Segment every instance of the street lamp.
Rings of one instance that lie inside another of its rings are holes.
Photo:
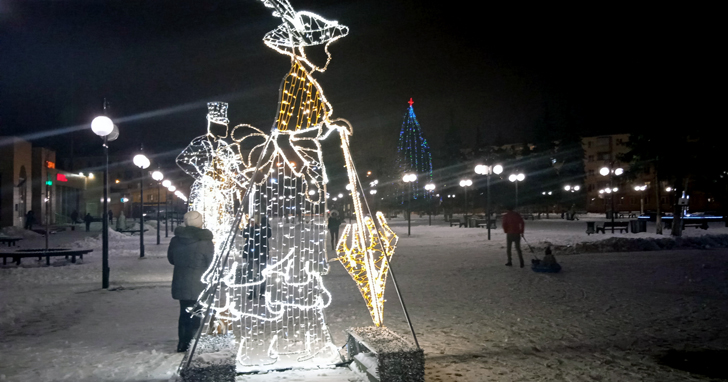
[[[644,215],[644,200],[643,193],[647,188],[646,184],[641,186],[635,186],[634,189],[636,191],[640,194],[640,216]]]
[[[172,215],[170,220],[171,222],[171,226],[172,232],[174,232],[175,212],[174,203],[171,199],[170,202],[170,208],[172,211]],[[172,185],[171,184],[168,188],[167,186],[168,191],[173,194],[176,189],[176,187]]]
[[[109,285],[109,280],[110,270],[108,262],[109,251],[108,246],[109,241],[108,234],[108,166],[108,142],[112,141],[118,138],[119,134],[118,128],[108,116],[98,116],[92,120],[91,127],[92,131],[97,135],[103,138],[103,145],[105,157],[105,164],[103,180],[103,202],[102,225],[102,289],[108,289]],[[105,114],[108,104],[105,99],[103,107]]]
[[[161,244],[160,243],[160,215],[159,211],[161,195],[161,182],[164,178],[163,172],[157,170],[152,173],[152,179],[158,182],[158,187],[157,210],[157,245]]]
[[[600,170],[600,174],[603,176],[609,176],[609,188],[605,191],[609,194],[616,193],[619,189],[613,186],[613,180],[614,176],[621,176],[624,172],[623,168],[612,168],[613,164],[612,162],[609,167],[602,167]],[[615,230],[614,225],[615,215],[614,196],[616,195],[611,195],[611,213],[612,233],[613,235]]]
[[[481,175],[487,175],[487,199],[486,206],[487,222],[488,240],[491,240],[491,210],[490,187],[490,176],[494,174],[498,175],[502,173],[503,169],[502,165],[497,164],[493,166],[477,165],[475,169],[476,174]]]
[[[429,192],[430,199],[429,214],[429,224],[431,227],[432,207],[432,193],[435,189],[436,188],[435,184],[431,183],[429,183],[424,186],[425,190]]]
[[[409,173],[404,175],[402,179],[405,183],[408,191],[407,195],[408,199],[407,208],[408,233],[409,237],[411,234],[411,186],[408,184],[417,181],[417,175],[413,173]]]
[[[464,179],[459,182],[459,185],[464,188],[464,203],[465,209],[464,213],[465,225],[467,227],[469,227],[468,216],[467,214],[468,210],[468,198],[467,187],[469,187],[473,185],[472,180],[468,179]]]
[[[517,173],[519,174],[511,174],[508,179],[515,184],[515,208],[518,208],[518,182],[521,182],[525,180],[525,174],[521,173]]]
[[[141,172],[140,183],[140,258],[144,258],[144,209],[143,192],[144,170],[150,166],[150,162],[148,158],[143,154],[137,154],[133,159],[134,165],[140,168]]]
[[[168,194],[166,190],[165,192],[165,238],[169,237],[168,236]],[[162,186],[166,189],[168,189],[171,185],[171,181],[167,179],[162,182]]]

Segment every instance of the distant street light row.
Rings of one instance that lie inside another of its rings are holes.
[[[102,115],[93,119],[91,123],[91,128],[94,133],[103,139],[103,145],[106,161],[104,168],[103,185],[103,191],[102,238],[102,288],[106,290],[109,286],[109,277],[110,271],[108,263],[108,246],[109,242],[108,235],[108,214],[109,210],[108,205],[109,200],[108,173],[108,142],[116,140],[119,136],[119,130],[117,125],[106,115]],[[145,155],[140,153],[133,157],[133,163],[142,170],[142,176],[140,180],[140,197],[141,202],[140,215],[140,257],[144,257],[144,248],[143,235],[144,231],[143,190],[143,183],[144,175],[143,170],[150,166],[150,161]],[[160,244],[159,223],[159,199],[158,197],[157,220],[157,244]],[[153,179],[159,182],[164,178],[163,174],[159,171],[155,171],[152,175]],[[181,192],[177,191],[175,195],[186,202],[186,198]],[[104,99],[103,109],[105,114],[108,106],[106,99]],[[175,188],[170,183],[169,185],[171,193]],[[124,197],[121,202],[127,202],[128,198]],[[93,179],[93,174],[89,173],[89,178]],[[120,183],[117,179],[116,183]]]

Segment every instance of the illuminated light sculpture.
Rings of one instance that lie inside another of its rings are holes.
[[[401,174],[412,173],[419,174],[419,177],[413,182],[403,185],[399,197],[400,203],[403,204],[407,201],[408,189],[411,199],[418,199],[425,196],[431,196],[428,192],[423,192],[419,182],[421,181],[426,184],[433,182],[433,172],[431,151],[428,143],[423,134],[422,129],[415,115],[413,107],[414,100],[410,99],[408,109],[404,116],[399,138],[398,147],[397,166]]]
[[[239,124],[228,130],[227,104],[220,102],[208,103],[208,127],[206,135],[195,138],[177,158],[178,165],[195,180],[190,192],[190,209],[202,212],[205,226],[213,232],[215,247],[213,262],[201,279],[207,285],[198,300],[205,318],[195,344],[201,336],[215,333],[232,335],[237,345],[236,358],[238,371],[249,371],[330,365],[340,361],[338,350],[333,344],[325,322],[324,309],[330,304],[331,296],[324,286],[322,278],[329,270],[326,248],[326,218],[327,178],[320,141],[338,132],[347,168],[356,222],[347,225],[337,247],[337,256],[359,287],[376,325],[381,325],[386,279],[397,238],[381,213],[376,214],[376,221],[366,214],[357,189],[361,189],[349,148],[352,129],[347,120],[331,118],[333,109],[312,73],[325,71],[331,59],[327,45],[348,34],[347,27],[308,12],[295,12],[287,0],[262,0],[283,23],[264,37],[265,44],[290,58],[292,66],[279,88],[279,103],[270,134],[249,124]],[[316,66],[305,56],[304,47],[323,45],[328,58],[322,67]],[[194,355],[194,345],[185,359],[188,367]]]

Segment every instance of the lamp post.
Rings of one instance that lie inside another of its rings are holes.
[[[435,189],[436,188],[435,184],[431,183],[427,183],[424,187],[426,191],[428,191],[430,198],[429,215],[428,213],[429,219],[429,224],[427,225],[431,226],[432,210],[432,193]]]
[[[480,165],[476,165],[475,170],[476,174],[483,175],[487,175],[487,190],[486,213],[487,217],[486,218],[487,222],[488,240],[491,240],[491,210],[490,187],[490,177],[492,173],[498,175],[502,173],[503,169],[502,165],[497,164],[492,166]]]
[[[407,188],[407,197],[408,201],[407,206],[407,210],[408,232],[408,236],[412,235],[411,234],[411,187],[409,183],[415,182],[417,179],[417,175],[413,173],[409,173],[404,175],[402,179],[405,183]]]
[[[92,131],[97,135],[103,138],[103,143],[105,158],[105,164],[103,180],[103,203],[102,226],[102,289],[108,289],[109,285],[109,280],[110,270],[108,262],[109,251],[108,246],[109,241],[108,236],[108,143],[118,138],[119,134],[118,128],[111,119],[105,116],[98,116],[92,121],[91,126]],[[104,114],[108,105],[104,99]]]
[[[140,183],[140,258],[144,257],[144,212],[143,190],[144,174],[144,170],[150,166],[150,162],[148,158],[143,154],[137,154],[133,159],[134,165],[140,168],[141,172]]]
[[[640,216],[644,215],[644,198],[643,193],[646,189],[647,188],[646,184],[641,186],[635,186],[634,189],[636,191],[640,194]]]
[[[152,173],[152,178],[158,183],[158,187],[157,210],[157,245],[161,244],[160,243],[160,211],[159,213],[161,194],[161,182],[164,178],[163,172],[157,170]]]
[[[171,185],[171,181],[169,180],[164,180],[162,183],[162,187],[166,188],[165,189],[165,238],[169,237],[168,236],[168,195],[169,195],[167,191],[168,189]]]
[[[515,208],[518,208],[518,182],[525,180],[525,174],[521,173],[517,174],[511,174],[508,179],[515,184]]]
[[[170,207],[173,211],[171,219],[170,218],[171,224],[171,228],[174,233],[174,224],[175,220],[174,211],[175,211],[174,206],[174,202],[172,201],[170,201]],[[176,187],[172,185],[171,185],[167,187],[167,190],[174,195],[174,193],[176,189]]]
[[[469,222],[467,213],[468,211],[468,198],[467,187],[473,186],[472,185],[472,180],[468,179],[464,179],[459,182],[459,185],[464,188],[464,207],[465,205],[464,215],[465,223],[466,227],[469,227]]]
[[[611,162],[609,167],[602,167],[600,170],[600,174],[603,176],[610,176],[609,183],[610,184],[609,189],[611,190],[606,193],[611,194],[611,213],[612,233],[613,235],[615,230],[614,226],[615,214],[614,197],[619,188],[613,187],[613,180],[614,176],[621,176],[625,171],[621,168],[612,168],[613,164]]]

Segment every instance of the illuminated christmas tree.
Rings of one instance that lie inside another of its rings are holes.
[[[411,98],[409,102],[410,105],[405,114],[399,138],[397,163],[401,175],[409,173],[413,173],[417,175],[417,180],[401,187],[399,202],[404,203],[408,197],[415,199],[419,199],[428,194],[424,189],[424,185],[431,182],[433,177],[432,157],[429,145],[427,141],[424,137],[420,125],[417,120],[412,106],[414,102]],[[406,187],[410,187],[409,191]]]

